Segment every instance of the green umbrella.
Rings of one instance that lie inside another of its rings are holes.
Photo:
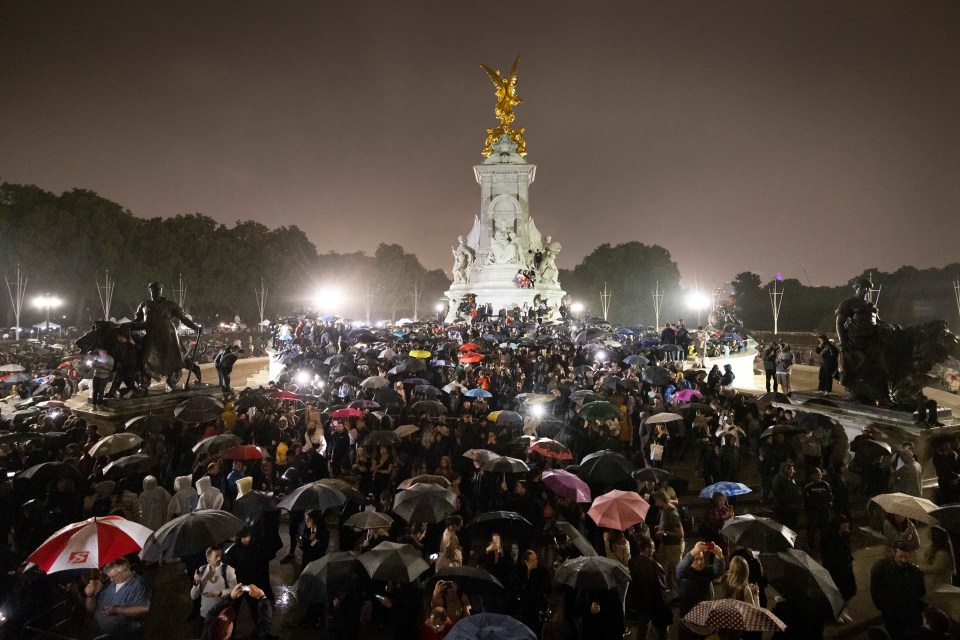
[[[603,420],[618,419],[621,415],[620,409],[611,403],[606,401],[593,401],[583,405],[579,413],[580,417],[589,420]]]

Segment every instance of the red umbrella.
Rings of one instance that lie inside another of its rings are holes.
[[[274,399],[287,400],[300,400],[300,398],[295,394],[288,391],[281,391],[279,390],[272,393],[269,397]]]
[[[75,360],[68,360],[58,365],[57,369],[63,369],[71,367],[75,365],[77,361]]]
[[[617,490],[613,490],[597,498],[587,513],[598,526],[617,530],[624,531],[644,520],[650,505],[635,492],[628,492]]]
[[[459,347],[459,351],[478,351],[481,347],[474,343],[468,343]]]
[[[532,442],[528,450],[538,453],[545,457],[560,460],[566,460],[573,459],[572,452],[564,445],[554,440],[547,438],[541,438]]]
[[[97,569],[120,557],[141,550],[152,532],[146,527],[118,516],[107,516],[73,523],[56,532],[42,544],[28,557],[28,561],[35,564],[48,573],[74,569]]]
[[[361,410],[353,408],[341,408],[343,409],[338,409],[331,412],[330,415],[333,418],[351,418],[360,417],[364,416],[364,412]]]
[[[470,353],[470,354],[462,356],[459,359],[461,363],[476,363],[481,362],[484,358],[484,356],[478,353]]]
[[[223,454],[223,458],[227,460],[244,461],[250,461],[270,458],[270,453],[261,447],[254,445],[238,445],[229,449]]]
[[[574,474],[564,470],[547,470],[542,473],[542,481],[548,488],[559,496],[574,502],[583,503],[587,503],[591,502],[591,493],[588,485],[580,478]]]

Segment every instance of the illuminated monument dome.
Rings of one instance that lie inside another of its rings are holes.
[[[493,314],[527,304],[532,307],[538,298],[546,302],[553,316],[565,294],[559,283],[556,257],[561,248],[560,244],[541,234],[529,212],[529,186],[535,179],[536,165],[527,163],[523,128],[512,129],[514,117],[513,108],[522,101],[516,93],[518,55],[507,77],[481,64],[493,82],[498,102],[494,111],[501,126],[488,130],[483,163],[473,168],[481,193],[480,210],[468,235],[458,237],[458,244],[453,247],[453,283],[445,296],[451,301],[447,322],[456,319],[459,302],[472,293],[478,306],[488,304]],[[533,287],[521,286],[517,276],[519,271],[534,272]]]

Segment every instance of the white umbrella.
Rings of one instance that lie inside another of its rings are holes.
[[[0,372],[19,372],[24,371],[24,366],[17,364],[6,364],[1,366],[0,367]]]
[[[882,508],[885,512],[902,516],[930,524],[937,524],[938,520],[930,513],[939,507],[929,500],[898,492],[878,495],[872,498],[872,501]]]

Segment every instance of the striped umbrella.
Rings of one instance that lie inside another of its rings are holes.
[[[56,532],[42,544],[28,557],[28,561],[35,564],[47,573],[76,569],[98,569],[116,559],[141,550],[152,532],[149,528],[118,516],[106,516],[73,523]]]

